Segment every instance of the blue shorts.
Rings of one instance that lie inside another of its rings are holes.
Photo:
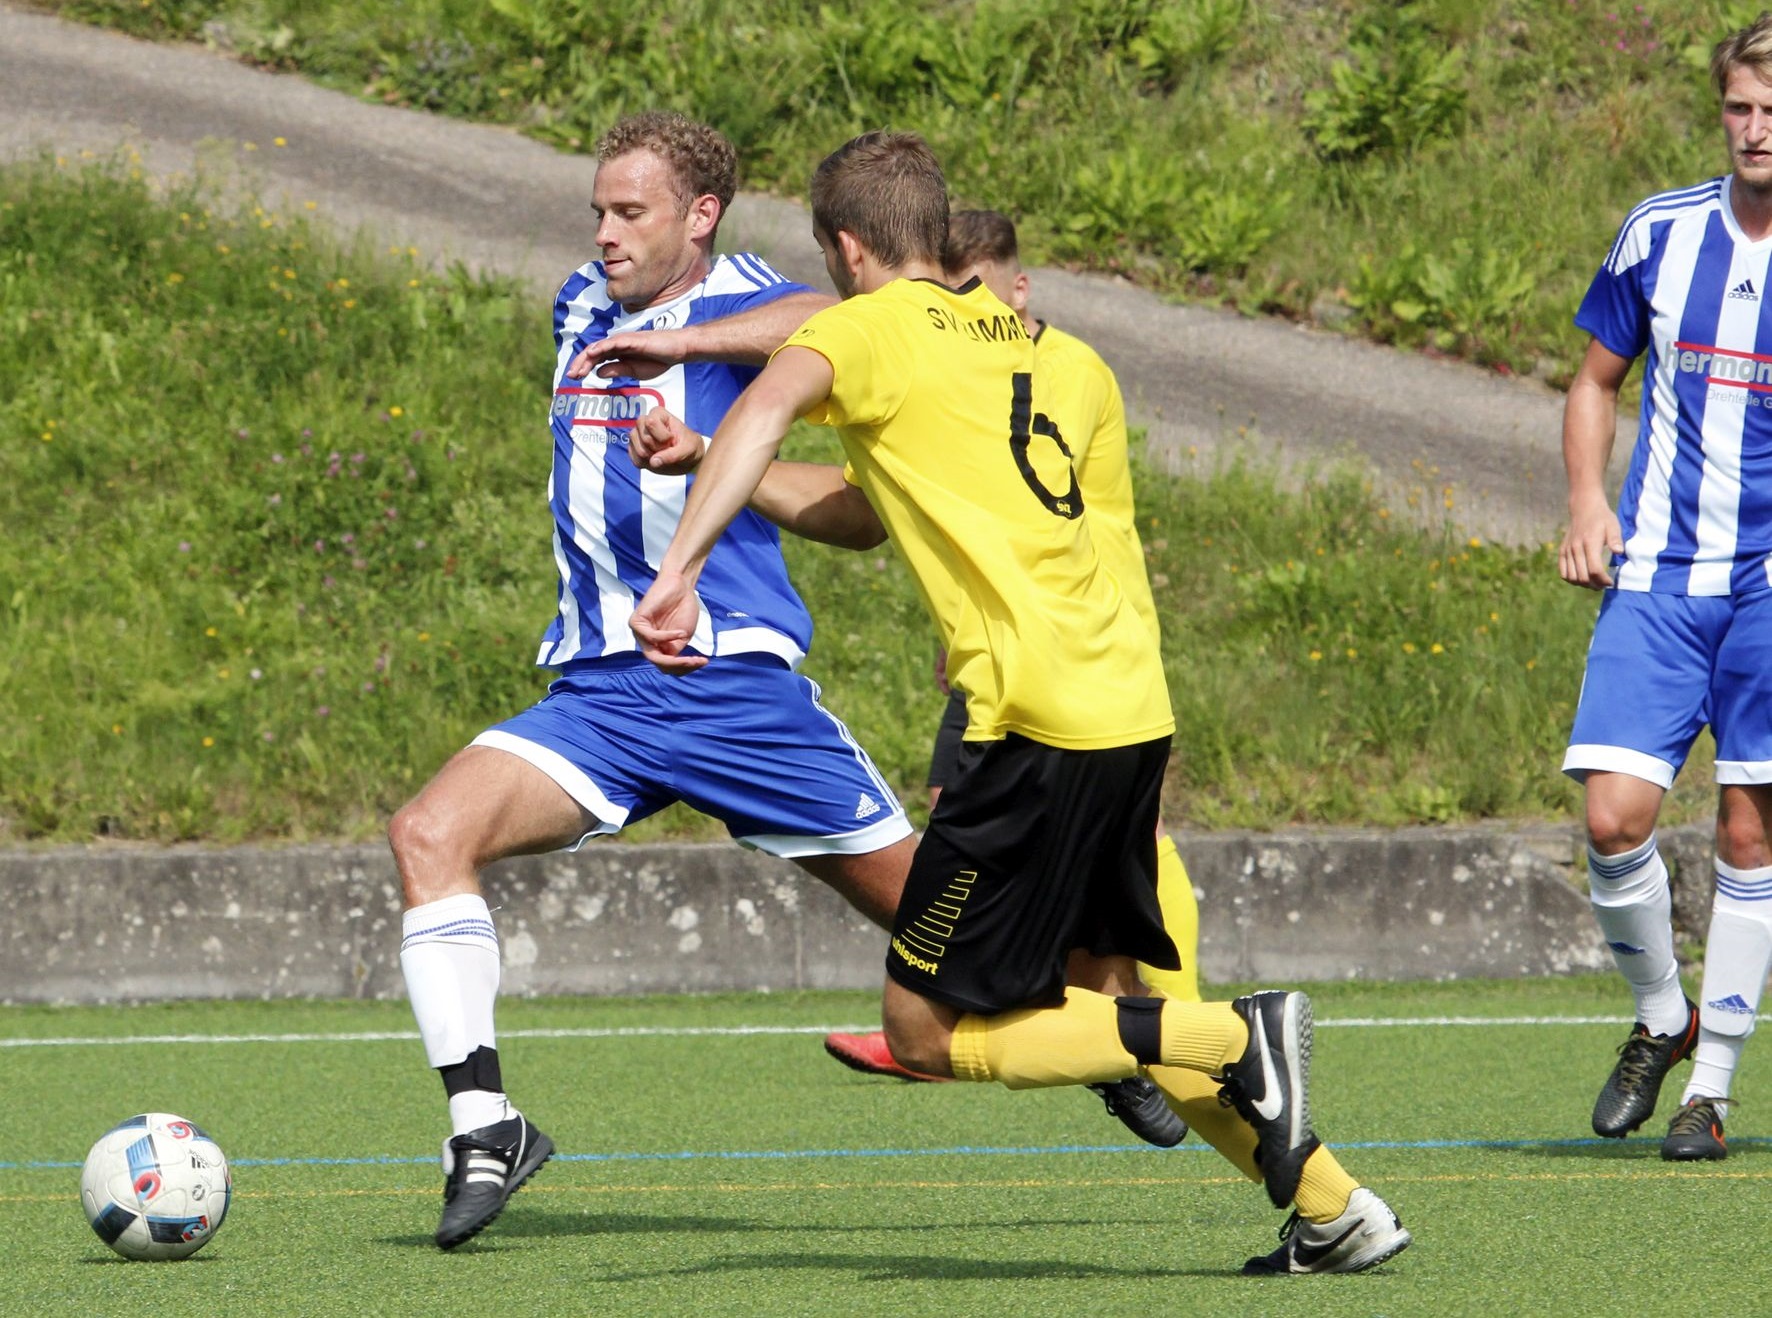
[[[1563,771],[1580,780],[1590,771],[1617,771],[1669,788],[1700,731],[1708,724],[1716,743],[1716,778],[1719,784],[1772,784],[1772,590],[1724,596],[1690,596],[1613,589],[1605,593],[1590,646],[1584,680]]]
[[[820,705],[818,685],[767,655],[725,656],[686,676],[667,675],[636,654],[632,660],[606,660],[567,666],[540,703],[479,735],[474,742],[520,756],[556,782],[597,820],[573,848],[594,836],[612,834],[678,801],[723,822],[737,841],[783,858],[873,852],[913,832],[894,793],[843,723]]]

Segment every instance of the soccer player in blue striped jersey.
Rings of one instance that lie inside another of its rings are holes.
[[[1669,1160],[1724,1158],[1722,1111],[1772,963],[1772,661],[1772,224],[1772,15],[1719,42],[1710,64],[1732,169],[1723,177],[1648,198],[1627,216],[1575,319],[1593,337],[1567,399],[1563,441],[1571,515],[1558,566],[1572,584],[1604,591],[1563,770],[1585,784],[1591,902],[1600,928],[1634,994],[1636,1023],[1594,1108],[1593,1127],[1602,1136],[1622,1137],[1649,1119],[1668,1071],[1690,1055],[1696,1063],[1660,1151]],[[1681,988],[1671,932],[1668,875],[1654,838],[1659,808],[1699,733],[1708,723],[1715,740],[1719,796],[1715,892],[1699,1006]],[[1621,386],[1638,356],[1645,357],[1640,427],[1615,514],[1603,488]]]
[[[915,843],[904,811],[877,769],[797,667],[811,643],[812,620],[788,579],[775,526],[751,512],[738,516],[712,553],[703,581],[695,644],[725,662],[690,681],[664,675],[645,659],[628,621],[675,532],[692,478],[643,468],[628,457],[628,438],[639,416],[656,407],[711,432],[775,346],[827,299],[785,279],[756,256],[715,256],[717,224],[736,191],[736,153],[718,132],[678,115],[654,112],[622,119],[600,139],[593,195],[600,257],[566,279],[555,304],[556,382],[549,420],[553,455],[549,493],[559,585],[557,610],[536,661],[559,672],[542,702],[482,733],[394,816],[388,831],[407,899],[400,961],[428,1061],[442,1076],[453,1133],[444,1145],[445,1197],[436,1243],[452,1249],[484,1228],[553,1152],[552,1142],[507,1101],[492,1023],[501,965],[497,934],[478,881],[481,867],[506,856],[575,847],[681,801],[722,821],[740,843],[792,860],[885,928],[891,925]],[[713,322],[718,360],[681,362],[659,371],[583,378],[567,373],[576,356],[611,333]]]

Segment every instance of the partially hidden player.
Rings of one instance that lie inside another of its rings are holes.
[[[943,260],[945,282],[957,288],[975,277],[1017,314],[1034,344],[1036,369],[1044,385],[1043,403],[1063,434],[1075,441],[1075,468],[1084,509],[1098,552],[1154,635],[1161,631],[1136,524],[1125,411],[1119,383],[1103,359],[1083,341],[1035,317],[1030,310],[1031,278],[1021,265],[1015,222],[997,210],[964,210],[951,214]],[[1183,963],[1177,971],[1141,964],[1137,970],[1144,984],[1170,998],[1200,1001],[1197,970],[1198,909],[1194,891],[1172,838],[1159,822],[1157,841],[1157,893],[1163,921]],[[1142,1076],[1124,1082],[1091,1086],[1114,1113],[1149,1142],[1166,1148],[1182,1141],[1189,1127],[1169,1109],[1159,1088]],[[936,679],[948,697],[935,738],[928,778],[932,807],[954,772],[967,725],[965,693],[946,681],[946,652],[937,652]],[[915,1080],[925,1078],[897,1064],[881,1031],[862,1034],[833,1033],[824,1040],[828,1053],[853,1069]],[[1205,1096],[1217,1114],[1216,1090]]]

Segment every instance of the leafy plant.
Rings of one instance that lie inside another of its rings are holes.
[[[1446,48],[1413,5],[1383,6],[1367,13],[1349,39],[1347,58],[1330,66],[1330,86],[1307,93],[1302,126],[1324,158],[1331,160],[1359,159],[1376,152],[1410,149],[1424,141],[1454,134],[1462,122],[1466,104],[1464,51],[1458,47]]]
[[[1114,152],[1099,162],[1079,166],[1072,181],[1073,199],[1061,245],[1071,250],[1126,252],[1127,247],[1165,255],[1187,270],[1232,274],[1244,268],[1272,235],[1275,212],[1284,208],[1284,198],[1258,182],[1253,187],[1237,176],[1212,176],[1203,162],[1136,145]]]
[[[1384,258],[1362,255],[1347,299],[1378,338],[1408,345],[1429,341],[1442,350],[1461,348],[1478,354],[1519,318],[1538,286],[1541,276],[1513,253],[1460,238],[1438,253],[1410,244]]]
[[[1192,3],[1163,5],[1155,9],[1142,28],[1127,40],[1127,49],[1144,77],[1162,89],[1172,88],[1190,74],[1219,60],[1229,53],[1245,31],[1249,18],[1249,0],[1196,0]]]

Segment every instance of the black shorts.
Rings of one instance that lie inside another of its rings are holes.
[[[927,779],[927,787],[945,789],[954,777],[959,752],[968,720],[964,692],[953,689],[944,708],[934,743]]]
[[[1125,955],[1160,968],[1180,968],[1179,956],[1163,925],[1156,893],[1155,835],[1170,738],[1112,749],[1063,750],[1012,734],[999,741],[962,743],[954,776],[943,791],[912,862],[887,953],[887,974],[901,986],[964,1011],[989,1015],[1019,1007],[1055,1004],[1063,997],[1067,956],[1077,948],[1099,955]]]

